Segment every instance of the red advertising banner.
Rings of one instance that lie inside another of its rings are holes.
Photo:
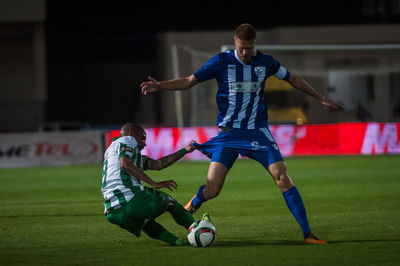
[[[11,167],[39,166],[60,165],[91,164],[94,163],[101,163],[103,160],[103,135],[101,131],[72,131],[70,132],[12,133],[0,134],[0,168]]]
[[[302,126],[290,125],[271,125],[270,129],[280,149],[283,156],[338,155],[362,155],[385,154],[400,154],[400,123],[349,123],[306,125]],[[218,131],[216,127],[187,127],[182,129],[176,128],[152,128],[146,129],[147,137],[147,144],[142,153],[154,158],[159,158],[169,154],[183,147],[193,139],[200,144],[217,135]],[[197,151],[185,156],[186,159],[199,160],[209,160],[204,155]],[[106,143],[107,147],[111,142],[113,137],[119,136],[119,130],[109,132],[106,136]]]

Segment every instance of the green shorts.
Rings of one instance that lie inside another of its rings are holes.
[[[173,200],[169,195],[162,191],[152,188],[145,187],[144,191],[134,191],[134,197],[128,202],[124,204],[119,208],[111,211],[106,216],[111,223],[116,224],[125,229],[129,231],[139,237],[141,231],[144,226],[147,219],[154,219],[164,213],[167,209],[169,203]]]

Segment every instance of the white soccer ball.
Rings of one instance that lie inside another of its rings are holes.
[[[187,238],[190,244],[195,247],[207,247],[211,246],[214,242],[216,238],[216,229],[213,224],[207,221],[201,220],[197,220],[189,227],[188,232]]]

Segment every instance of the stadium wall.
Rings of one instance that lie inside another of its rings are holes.
[[[270,129],[282,153],[285,157],[292,156],[313,156],[336,155],[364,155],[387,154],[400,154],[400,123],[346,123],[305,125],[301,126],[293,125],[270,125]],[[217,135],[218,131],[217,127],[185,127],[181,129],[174,127],[167,128],[150,128],[146,129],[147,137],[147,144],[142,153],[154,158],[160,158],[176,151],[193,140],[200,144]],[[198,151],[194,152],[185,156],[185,159],[192,160],[208,160],[205,156]],[[113,137],[119,137],[119,130],[114,130],[107,133],[105,141],[107,147],[112,141]]]
[[[46,49],[45,46],[45,25],[46,15],[45,0],[21,0],[17,1],[9,0],[1,0],[0,5],[0,105],[0,132],[12,132],[23,131],[28,132],[33,130],[37,130],[38,126],[45,120],[45,108],[47,97]]]

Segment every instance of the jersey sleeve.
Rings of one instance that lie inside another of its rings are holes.
[[[137,146],[137,142],[134,138],[130,138],[120,143],[119,150],[119,158],[126,156],[130,158],[132,158],[134,153],[134,150]]]
[[[273,75],[279,79],[288,81],[287,80],[289,79],[290,75],[289,71],[285,68],[286,67],[281,66],[280,62],[271,56],[269,58],[270,61],[269,70],[270,75]]]
[[[195,72],[194,75],[199,82],[201,82],[212,79],[217,77],[220,71],[220,63],[219,54],[215,56],[208,60],[208,62]]]

